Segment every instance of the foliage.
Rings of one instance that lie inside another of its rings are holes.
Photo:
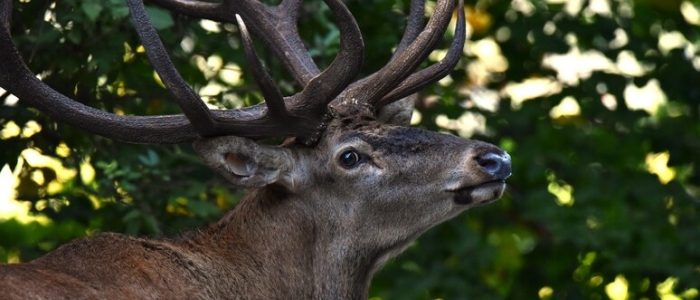
[[[509,151],[515,160],[508,195],[496,204],[474,209],[426,233],[400,257],[390,262],[376,277],[370,295],[384,299],[653,299],[697,299],[700,286],[700,122],[699,47],[700,3],[676,0],[481,0],[467,5],[471,34],[463,59],[449,78],[421,93],[419,126],[490,141]],[[187,145],[157,147],[121,144],[58,124],[0,92],[1,150],[1,191],[12,190],[19,204],[0,192],[0,261],[28,261],[74,238],[104,230],[151,236],[177,234],[214,220],[235,203],[243,191],[235,191],[210,173]],[[15,2],[12,25],[15,42],[30,68],[52,87],[84,103],[111,112],[139,115],[177,113],[146,59],[128,17],[128,11],[122,0],[65,0],[60,2],[32,1]],[[245,69],[235,25],[218,25],[173,15],[155,6],[149,11],[182,76],[213,106],[236,107],[258,102],[261,98]],[[408,1],[367,0],[348,3],[359,22],[367,44],[365,72],[373,72],[387,61],[401,34]],[[337,33],[325,6],[309,2],[300,19],[301,32],[316,60],[322,67],[331,61],[337,48]],[[259,51],[287,94],[299,90],[270,53],[260,46]]]

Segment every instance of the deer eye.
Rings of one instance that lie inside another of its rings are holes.
[[[356,165],[360,160],[360,154],[353,150],[343,152],[340,156],[340,160],[341,164],[345,167],[352,167]]]

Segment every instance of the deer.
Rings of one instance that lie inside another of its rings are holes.
[[[283,0],[275,7],[251,0],[211,2],[188,0],[151,0],[158,5],[182,15],[238,25],[248,66],[265,102],[239,109],[210,109],[177,72],[145,10],[143,0],[126,0],[134,25],[152,65],[183,114],[179,115],[143,116],[119,115],[89,107],[53,90],[29,70],[12,41],[10,28],[13,0],[0,0],[0,87],[55,120],[101,136],[128,143],[153,144],[191,143],[205,164],[233,185],[250,189],[235,207],[214,224],[175,237],[147,239],[114,233],[101,233],[69,242],[35,260],[19,264],[0,265],[0,289],[3,299],[366,299],[373,275],[390,259],[398,255],[427,230],[471,208],[491,203],[502,197],[511,171],[511,155],[491,144],[409,126],[416,92],[446,76],[458,63],[466,39],[463,1],[437,0],[433,15],[425,23],[424,0],[412,0],[404,34],[390,61],[377,72],[356,80],[363,62],[363,39],[353,16],[341,0],[323,0],[332,13],[340,33],[340,47],[336,58],[321,71],[307,52],[295,26],[302,0]],[[291,96],[283,96],[254,50],[251,35],[257,36],[281,61],[302,90]],[[417,70],[443,37],[456,6],[457,14],[455,36],[444,59],[433,65]],[[273,138],[285,141],[278,145],[262,143]]]

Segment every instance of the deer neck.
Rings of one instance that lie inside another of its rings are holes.
[[[347,236],[361,236],[361,234],[348,234],[342,226],[330,226],[326,223],[321,224],[318,212],[304,205],[309,202],[283,195],[270,188],[261,188],[251,192],[235,208],[207,230],[199,232],[195,238],[209,240],[204,244],[216,245],[199,251],[215,252],[209,254],[220,259],[220,263],[227,265],[225,277],[233,279],[235,285],[242,286],[253,284],[270,293],[269,298],[304,299],[366,299],[372,275],[378,267],[378,261],[382,255],[381,251],[362,247],[360,243]]]

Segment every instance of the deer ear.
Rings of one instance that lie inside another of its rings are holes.
[[[385,124],[391,124],[403,126],[408,126],[410,125],[414,107],[415,102],[418,99],[417,94],[413,94],[404,98],[387,105],[379,109],[377,117],[378,121]]]
[[[249,139],[233,136],[218,137],[198,140],[193,145],[195,150],[204,161],[207,166],[216,171],[231,183],[242,187],[260,187],[272,184],[279,184],[290,190],[294,189],[294,182],[291,173],[293,165],[290,151],[285,148],[261,145]]]

